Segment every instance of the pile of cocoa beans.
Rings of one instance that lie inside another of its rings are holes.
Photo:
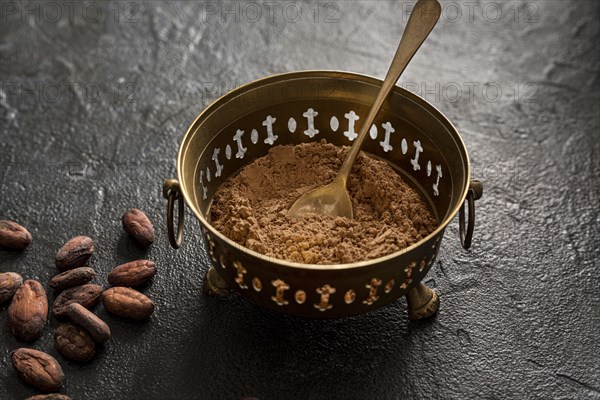
[[[81,363],[88,362],[94,358],[97,346],[105,343],[111,336],[110,327],[91,310],[102,300],[105,309],[111,314],[130,319],[143,320],[151,316],[155,307],[149,298],[135,289],[147,283],[156,273],[155,262],[148,260],[135,260],[118,266],[110,271],[107,278],[111,287],[107,289],[91,282],[96,276],[95,270],[86,264],[94,253],[94,241],[86,236],[75,236],[58,250],[54,261],[59,273],[52,278],[48,285],[56,294],[51,311],[58,324],[54,333],[55,348],[64,358]],[[8,323],[14,336],[24,342],[32,342],[40,337],[47,323],[49,309],[46,291],[39,281],[32,279],[25,280],[15,272],[0,273],[0,304],[10,301],[8,308]],[[19,377],[25,382],[43,392],[52,394],[34,396],[29,399],[48,399],[69,400],[68,396],[56,393],[62,387],[65,377],[59,362],[47,353],[36,349],[23,347],[11,352],[12,363]],[[140,246],[147,247],[154,242],[154,228],[146,214],[138,209],[130,209],[122,216],[122,224],[129,237]],[[26,228],[12,221],[0,220],[0,247],[7,250],[22,251],[32,243],[32,237]]]

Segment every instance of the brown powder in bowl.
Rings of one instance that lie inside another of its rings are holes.
[[[302,193],[333,180],[349,148],[336,146],[322,142],[279,146],[271,149],[267,155],[254,161],[224,183],[216,192],[211,209],[211,223],[224,235],[243,246],[271,257],[296,262],[314,264],[331,264],[350,263],[377,258],[400,250],[422,239],[436,228],[436,220],[419,194],[408,185],[390,165],[361,153],[348,180],[347,187],[353,203],[354,219],[313,214],[295,218],[288,215],[287,210]]]

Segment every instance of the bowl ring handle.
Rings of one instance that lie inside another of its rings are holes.
[[[171,246],[175,249],[177,249],[181,246],[183,238],[184,214],[184,199],[181,193],[179,182],[175,179],[166,179],[163,184],[163,197],[168,200],[167,209],[167,222],[168,238]],[[173,222],[174,200],[178,200],[178,213],[177,236],[174,235]]]
[[[481,182],[477,180],[472,180],[470,183],[466,198],[462,206],[459,211],[459,230],[461,243],[464,249],[469,249],[471,245],[474,230],[475,218],[475,208],[474,201],[480,199],[483,193],[483,186]],[[464,207],[466,203],[468,206],[468,223],[465,225],[465,214]]]

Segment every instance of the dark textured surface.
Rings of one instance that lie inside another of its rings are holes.
[[[479,203],[474,245],[470,251],[460,249],[456,221],[447,229],[438,260],[426,279],[439,292],[442,306],[436,318],[423,322],[408,322],[404,299],[364,316],[334,321],[301,320],[261,310],[236,295],[224,302],[201,295],[201,284],[208,258],[191,239],[200,229],[188,214],[185,245],[177,252],[168,247],[164,221],[165,203],[160,194],[161,179],[173,177],[177,145],[190,121],[217,95],[250,80],[274,73],[302,69],[344,69],[383,77],[403,28],[407,3],[387,1],[334,1],[337,13],[326,21],[326,3],[304,2],[254,3],[263,10],[260,17],[244,2],[149,1],[88,3],[16,2],[2,0],[0,31],[0,218],[16,219],[30,230],[35,241],[22,255],[0,251],[0,271],[15,271],[46,284],[55,273],[54,254],[69,237],[83,234],[95,238],[97,251],[90,264],[98,271],[97,282],[106,285],[106,274],[116,265],[142,256],[156,261],[158,274],[144,291],[158,306],[150,321],[138,323],[109,316],[101,306],[96,310],[110,325],[113,336],[90,364],[81,366],[61,358],[51,343],[57,322],[52,318],[34,348],[48,351],[62,363],[68,381],[62,392],[76,399],[236,399],[246,396],[261,399],[600,399],[599,205],[600,200],[599,133],[599,3],[594,1],[446,2],[442,19],[401,80],[440,108],[457,125],[471,154],[475,177],[485,181],[485,196]],[[9,352],[23,345],[8,332],[5,304],[0,309],[0,399],[22,399],[36,392],[19,381],[9,363]],[[146,252],[139,251],[126,237],[119,222],[123,211],[134,206],[146,211],[157,227],[157,242]],[[96,6],[102,6],[102,15],[97,22]]]

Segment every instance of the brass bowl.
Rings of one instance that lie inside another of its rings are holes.
[[[362,150],[390,163],[429,201],[439,223],[438,228],[423,240],[400,251],[377,259],[349,264],[317,265],[295,263],[269,257],[243,247],[221,234],[210,224],[210,208],[214,193],[223,182],[253,160],[265,155],[273,145],[300,143],[324,139],[336,145],[349,145],[360,124],[358,117],[366,115],[381,85],[381,80],[355,73],[332,71],[302,71],[267,77],[239,87],[215,101],[199,115],[189,128],[180,146],[177,162],[178,180],[165,181],[164,194],[168,201],[168,227],[171,244],[176,248],[181,244],[183,221],[183,199],[201,223],[202,240],[213,263],[205,279],[205,289],[212,294],[224,295],[230,287],[259,305],[292,315],[322,318],[351,316],[373,310],[406,295],[409,303],[409,314],[413,319],[435,314],[439,301],[436,294],[420,282],[434,263],[446,227],[460,210],[461,239],[465,248],[470,245],[474,222],[474,200],[481,196],[481,183],[470,180],[470,165],[466,148],[457,130],[442,113],[422,98],[400,87],[395,87],[378,116]],[[175,200],[179,200],[179,223],[175,237],[172,220]],[[466,224],[463,211],[465,201],[469,207],[469,218]]]

